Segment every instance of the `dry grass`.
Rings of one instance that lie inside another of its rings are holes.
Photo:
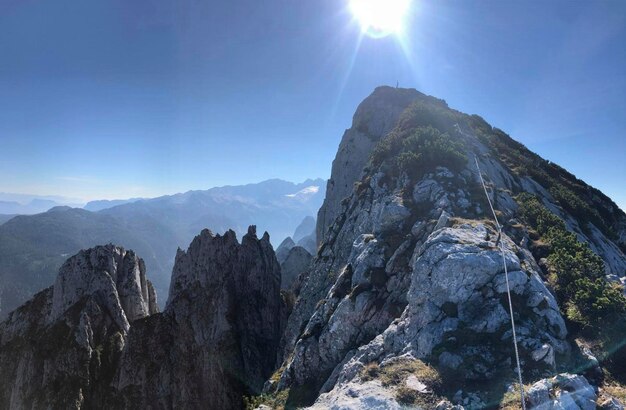
[[[274,372],[270,378],[270,381],[277,383],[280,379],[282,376],[282,374],[287,366],[284,365],[278,369]]]
[[[621,385],[614,382],[609,384],[606,384],[602,387],[602,391],[613,397],[614,397],[623,403],[626,403],[626,386]]]
[[[505,393],[500,403],[499,410],[519,410],[521,407],[521,403],[519,393],[517,389],[514,391]]]
[[[411,374],[416,377],[420,382],[425,384],[428,388],[435,391],[441,388],[442,381],[438,372],[432,367],[419,360],[413,359],[403,359],[381,367],[376,363],[368,363],[361,371],[361,381],[379,380],[383,386],[394,390],[397,401],[401,404],[409,406],[418,406],[426,408],[433,408],[442,398],[434,393],[422,393],[406,386],[406,381]]]
[[[432,394],[427,394],[421,393],[413,389],[403,386],[396,389],[395,393],[395,397],[398,402],[402,405],[427,409],[435,408],[437,404],[442,398],[436,395]]]
[[[502,398],[499,406],[499,410],[518,410],[522,408],[521,404],[519,388],[517,384],[514,386],[514,390],[506,392]],[[533,386],[531,384],[527,385],[524,385],[524,391],[527,397],[529,389]]]
[[[373,362],[364,366],[364,367],[361,372],[361,380],[365,382],[368,381],[376,379],[379,376],[380,372],[380,368],[378,364],[374,362]]]
[[[486,218],[468,219],[461,217],[452,217],[448,220],[452,227],[458,227],[466,224],[471,226],[476,227],[480,225],[484,225],[491,230],[490,234],[497,234],[495,224],[492,219]]]
[[[380,368],[380,374],[379,378],[383,386],[387,387],[392,386],[402,386],[408,377],[408,376],[413,375],[421,382],[428,386],[430,389],[435,390],[441,386],[441,377],[438,371],[420,360],[414,359],[412,360],[403,360],[392,363]]]

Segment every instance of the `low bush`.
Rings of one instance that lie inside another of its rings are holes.
[[[541,236],[541,240],[549,244],[550,251],[547,259],[550,267],[550,281],[553,286],[562,310],[568,319],[585,327],[595,328],[606,323],[626,316],[626,298],[623,294],[620,286],[608,282],[604,276],[604,261],[589,248],[588,244],[580,242],[575,234],[568,231],[563,221],[544,207],[535,196],[525,193],[518,196],[517,200],[520,206],[520,213],[523,219]]]
[[[408,134],[393,133],[380,142],[372,155],[372,162],[387,166],[385,170],[396,176],[401,172],[406,172],[412,179],[417,180],[428,172],[435,170],[437,166],[443,166],[455,171],[460,171],[466,164],[467,158],[462,145],[459,140],[431,126],[417,128]]]
[[[257,408],[262,405],[268,406],[272,409],[277,410],[284,410],[288,400],[289,394],[289,390],[288,390],[277,391],[279,392],[268,394],[264,394],[257,396],[246,396],[243,398],[245,410],[252,410]]]

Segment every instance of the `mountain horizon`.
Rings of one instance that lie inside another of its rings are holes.
[[[298,185],[279,180],[199,191],[117,205],[95,213],[59,206],[41,215],[16,217],[0,227],[0,250],[11,244],[6,234],[25,231],[14,221],[53,226],[50,245],[58,247],[58,230],[98,214],[103,224],[66,233],[68,239],[118,224],[147,243],[177,226],[196,231],[186,251],[177,246],[167,299],[162,312],[157,309],[162,278],[155,271],[150,248],[136,242],[132,250],[111,244],[82,250],[62,263],[55,281],[0,322],[0,404],[20,408],[24,402],[65,403],[76,401],[100,408],[184,407],[226,409],[370,409],[373,402],[381,409],[419,408],[428,409],[519,408],[522,400],[529,409],[564,408],[568,410],[618,408],[625,388],[626,280],[626,215],[610,198],[551,161],[547,161],[477,115],[468,115],[449,107],[445,101],[411,89],[380,86],[357,107],[352,124],[342,137],[325,190],[310,180]],[[279,220],[284,223],[285,211],[300,206],[324,193],[316,218],[306,214],[275,252],[267,231],[257,236],[257,226],[249,225],[238,241],[235,225],[246,222],[250,206],[280,205]],[[197,205],[218,204],[205,209],[235,212],[219,228],[213,212],[198,225],[153,224],[173,219],[197,220]],[[34,373],[51,360],[73,364],[38,381]],[[314,256],[290,238],[305,239],[313,230]],[[511,393],[522,376],[530,389],[526,397]],[[94,335],[62,346],[58,343],[84,333]],[[90,372],[71,384],[66,382],[86,368]],[[44,215],[57,222],[31,220]],[[65,383],[70,388],[60,392],[55,386]],[[169,402],[159,403],[165,390]],[[28,375],[12,382],[16,373]],[[23,365],[22,357],[34,358]]]
[[[295,231],[304,219],[315,216],[325,193],[326,181],[322,179],[307,179],[298,184],[278,179],[271,179],[258,183],[217,187],[122,203],[113,201],[92,203],[94,211],[64,206],[54,206],[45,213],[0,217],[0,279],[5,283],[0,283],[0,318],[51,282],[58,268],[68,255],[85,248],[101,244],[114,243],[128,247],[142,253],[158,295],[167,295],[169,279],[177,248],[185,248],[197,232],[208,227],[216,232],[231,229],[242,237],[247,231],[248,225],[255,223],[261,229],[271,232],[271,241],[276,246]]]
[[[410,0],[225,1],[209,0],[0,0],[0,406],[0,410],[625,410],[626,404],[626,1]]]

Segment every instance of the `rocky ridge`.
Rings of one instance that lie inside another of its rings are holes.
[[[0,409],[95,408],[185,408],[238,409],[243,406],[243,396],[258,394],[274,369],[281,334],[286,322],[287,308],[280,292],[280,269],[267,234],[258,239],[252,225],[239,243],[233,230],[217,236],[206,229],[193,240],[187,251],[178,250],[167,305],[162,313],[157,312],[155,294],[151,284],[146,278],[144,263],[134,253],[112,245],[101,246],[81,252],[67,261],[60,270],[55,285],[38,294],[0,325]]]
[[[276,254],[277,260],[281,263],[283,263],[287,257],[291,249],[296,246],[296,244],[291,237],[286,237],[277,248],[276,250]]]
[[[444,101],[411,90],[380,87],[361,104],[340,145],[317,222],[317,243],[313,257],[288,237],[274,255],[267,233],[259,239],[253,226],[239,244],[233,231],[218,236],[205,229],[193,240],[187,251],[178,250],[165,311],[156,314],[155,300],[142,263],[134,254],[112,246],[82,252],[64,264],[54,286],[37,295],[0,325],[0,408],[235,408],[394,409],[409,408],[435,409],[520,408],[503,262],[507,268],[528,407],[540,409],[620,409],[619,395],[626,397],[626,353],[621,343],[626,335],[626,301],[621,284],[626,276],[626,216],[610,199],[556,165],[544,160],[480,118],[450,109]],[[503,230],[499,236],[486,203],[476,164],[480,167]]]
[[[131,251],[112,245],[106,245],[80,252],[66,261],[60,269],[55,285],[39,293],[30,301],[9,315],[8,319],[0,324],[0,408],[14,409],[27,408],[91,408],[100,406],[96,398],[107,394],[114,370],[113,365],[120,356],[131,322],[141,319],[157,312],[156,296],[150,282],[146,279],[144,263]]]
[[[626,217],[611,200],[557,166],[543,160],[477,116],[469,116],[450,109],[444,102],[415,91],[380,87],[362,103],[338,150],[323,206],[318,215],[319,250],[302,287],[283,337],[282,365],[266,391],[287,393],[287,405],[341,408],[367,408],[379,397],[392,397],[382,408],[406,405],[431,406],[422,402],[435,394],[443,401],[473,408],[480,403],[505,401],[507,388],[515,379],[510,326],[504,289],[502,260],[496,245],[497,235],[490,219],[475,163],[475,157],[489,186],[490,195],[505,229],[502,236],[510,275],[524,377],[530,382],[576,367],[583,373],[597,367],[597,359],[583,353],[577,339],[582,335],[574,316],[565,317],[565,300],[556,298],[553,279],[558,274],[548,255],[554,249],[541,243],[537,228],[524,219],[525,211],[518,195],[525,192],[537,197],[541,206],[564,222],[566,229],[601,258],[605,272],[595,272],[598,286],[611,292],[606,278],[623,278],[626,272],[623,237]],[[368,381],[364,374],[369,368],[387,369],[396,362],[421,363],[436,370],[454,392],[424,384],[428,394],[409,388],[408,399],[401,379],[394,385],[380,385],[380,375]],[[595,210],[594,217],[584,218],[586,209]],[[470,390],[455,394],[460,386],[473,386]],[[578,194],[579,203],[570,199]]]
[[[258,240],[254,226],[250,228],[239,244],[233,231],[227,231],[222,237],[205,230],[193,240],[187,252],[178,250],[168,300],[164,312],[139,323],[131,329],[115,381],[115,386],[124,402],[116,405],[126,408],[194,408],[241,409],[243,395],[258,393],[274,368],[281,330],[280,269],[267,234]]]

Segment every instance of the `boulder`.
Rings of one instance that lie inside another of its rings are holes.
[[[532,385],[527,394],[528,409],[547,410],[555,410],[559,409],[576,410],[595,410],[597,397],[595,390],[588,382],[584,376],[568,374],[560,374],[552,378],[540,380]]]

